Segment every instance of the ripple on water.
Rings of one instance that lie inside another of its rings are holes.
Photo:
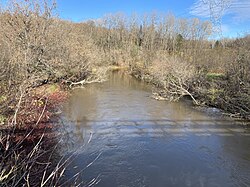
[[[128,77],[113,74],[108,82],[101,84],[88,85],[86,89],[73,92],[69,102],[65,104],[65,109],[63,121],[67,126],[66,130],[70,137],[64,139],[64,144],[61,144],[61,149],[73,150],[80,149],[79,154],[73,162],[73,167],[67,169],[65,176],[70,177],[90,163],[94,162],[79,178],[85,181],[89,181],[98,176],[101,181],[97,186],[105,187],[120,186],[152,186],[156,187],[169,186],[181,187],[190,186],[207,186],[211,187],[222,186],[235,186],[244,187],[250,186],[250,130],[244,126],[237,125],[231,120],[216,115],[217,111],[210,110],[208,115],[192,108],[185,103],[178,103],[158,102],[149,98],[151,91],[148,86]],[[84,146],[81,145],[89,141],[91,136],[91,141]]]

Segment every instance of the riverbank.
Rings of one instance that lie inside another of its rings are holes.
[[[246,76],[244,82],[236,83],[236,81],[238,75],[232,76],[230,70],[223,73],[210,72],[199,67],[178,57],[173,57],[168,55],[166,56],[160,56],[148,65],[143,62],[133,64],[130,68],[130,74],[136,78],[154,85],[155,89],[153,91],[153,98],[160,100],[177,101],[184,97],[189,97],[195,105],[200,106],[214,107],[220,109],[226,115],[235,118],[249,120],[250,118],[250,103],[249,90]]]
[[[56,128],[57,120],[57,116],[60,112],[61,103],[65,101],[69,96],[69,92],[65,90],[65,86],[70,86],[63,84],[48,84],[32,89],[22,100],[15,123],[19,125],[14,126],[14,129],[11,125],[7,129],[2,129],[1,143],[1,149],[2,153],[1,158],[2,167],[0,171],[2,175],[1,182],[7,185],[13,182],[12,178],[16,179],[22,176],[22,174],[24,167],[30,167],[25,175],[33,176],[33,181],[29,184],[40,184],[45,171],[55,176],[54,181],[47,180],[51,182],[58,182],[60,177],[56,176],[65,168],[61,165],[60,170],[55,169],[55,165],[49,165],[42,166],[37,162],[56,163],[49,159],[56,157],[60,159],[57,155],[54,155],[53,150],[57,145],[57,137],[54,130]],[[160,84],[155,84],[160,81],[152,77],[154,76],[145,72],[139,75],[132,73],[132,75],[141,81],[147,82],[151,85],[156,87],[155,92],[158,94],[153,94],[157,100],[170,100],[169,96]],[[125,71],[130,74],[131,70],[126,67],[111,66],[108,71]],[[14,154],[19,154],[18,160],[17,158],[12,156]],[[14,121],[10,117],[7,121]],[[21,178],[24,180],[20,183],[25,183],[25,178]],[[12,171],[11,168],[18,168]],[[33,172],[39,170],[41,172]],[[28,154],[28,161],[26,159]],[[200,103],[200,100],[196,101]]]
[[[63,165],[56,165],[59,163],[53,161],[56,155],[54,151],[57,145],[58,138],[55,132],[57,121],[58,110],[60,110],[61,104],[63,102],[67,99],[68,93],[61,88],[59,84],[51,84],[49,85],[44,85],[33,89],[22,98],[20,102],[19,108],[13,108],[16,109],[15,113],[5,116],[5,125],[1,125],[1,134],[0,138],[1,142],[0,147],[0,164],[1,162],[0,171],[0,180],[1,186],[11,186],[25,184],[33,186],[42,185],[47,185],[50,183],[56,184],[59,180],[59,174],[63,169]]]
[[[65,180],[70,180],[75,174],[80,172],[78,181],[83,181],[83,186],[92,183],[99,183],[95,186],[107,187],[114,186],[202,186],[228,186],[232,185],[239,186],[246,186],[250,184],[248,172],[250,165],[249,155],[250,137],[250,131],[249,127],[219,115],[213,111],[206,111],[200,112],[187,102],[177,102],[157,101],[150,98],[152,94],[151,85],[136,79],[122,72],[115,72],[109,75],[109,79],[101,84],[92,84],[86,85],[85,89],[74,89],[69,99],[64,105],[64,109],[60,119],[67,125],[66,132],[71,136],[59,144],[61,156],[77,150],[79,154],[65,172]]]
[[[187,96],[191,98],[196,105],[214,106],[228,112],[234,117],[242,117],[249,120],[250,106],[249,90],[250,86],[249,46],[250,38],[244,37],[223,42],[223,47],[219,40],[216,45],[209,38],[212,32],[211,22],[197,19],[181,19],[170,14],[164,15],[150,14],[143,16],[131,16],[111,15],[103,17],[100,22],[90,21],[76,23],[58,18],[55,3],[50,1],[31,1],[11,2],[0,9],[0,105],[0,126],[2,130],[0,138],[1,159],[0,174],[0,183],[6,186],[17,183],[27,184],[27,186],[34,186],[29,184],[32,168],[38,164],[44,167],[40,172],[45,172],[50,165],[50,159],[46,163],[36,162],[40,155],[47,155],[48,159],[52,158],[44,147],[54,147],[57,143],[53,137],[53,125],[51,121],[56,115],[58,106],[67,98],[67,92],[63,91],[60,87],[74,88],[83,87],[87,84],[105,81],[109,69],[118,70],[127,67],[129,72],[140,80],[148,82],[160,89],[155,95],[155,99],[167,99],[173,102]],[[41,179],[33,181],[37,184],[57,182],[57,175],[62,176],[57,169],[50,174],[46,173],[50,178],[44,181],[43,175],[38,175]]]
[[[48,83],[26,89],[24,93],[20,95],[18,102],[13,102],[11,102],[10,98],[2,100],[3,104],[7,103],[14,103],[6,106],[3,111],[0,132],[0,164],[0,183],[4,186],[9,186],[13,184],[25,184],[33,186],[49,184],[53,185],[57,184],[62,176],[68,160],[61,162],[61,157],[57,155],[56,150],[57,145],[60,138],[56,132],[57,128],[62,128],[62,124],[59,124],[58,117],[61,112],[61,105],[68,97],[70,93],[69,90],[78,87],[82,87],[86,84],[105,81],[106,72],[111,71],[117,71],[125,68],[124,67],[110,66],[107,68],[101,69],[92,69],[92,74],[96,74],[100,71],[105,73],[99,76],[90,76],[91,79],[76,80],[75,82],[62,80],[60,83]],[[15,103],[19,105],[14,106]],[[26,180],[28,176],[30,179]]]

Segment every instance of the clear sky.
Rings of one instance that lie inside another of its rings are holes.
[[[164,13],[171,12],[176,15],[174,16],[188,18],[197,17],[203,19],[211,19],[210,14],[210,8],[212,8],[214,17],[221,17],[222,23],[220,24],[223,32],[223,36],[229,37],[233,37],[247,33],[250,33],[250,0],[214,0],[210,1],[215,3],[209,3],[209,0],[70,0],[57,0],[58,8],[60,16],[65,19],[69,19],[77,22],[86,20],[91,19],[96,19],[100,18],[106,14],[113,13],[122,12],[129,15],[135,12],[139,14],[148,13],[155,11]],[[229,2],[226,4],[222,5],[221,2]],[[215,22],[218,20],[211,20]]]
[[[223,32],[223,35],[227,37],[233,37],[247,33],[250,33],[250,0],[57,0],[58,9],[59,17],[77,22],[84,21],[90,19],[97,19],[103,17],[105,14],[121,12],[130,15],[134,13],[141,15],[145,13],[155,12],[155,11],[159,12],[164,13],[172,12],[175,16],[180,17],[187,18],[198,17],[198,18],[211,20],[210,11],[212,7],[214,17],[221,17],[222,23],[220,24]],[[226,2],[223,6],[222,2]],[[7,1],[5,0],[0,0],[0,1]],[[212,20],[212,21],[216,22],[216,20]]]

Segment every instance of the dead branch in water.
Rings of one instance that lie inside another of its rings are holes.
[[[175,93],[179,95],[180,95],[178,99],[181,97],[185,96],[186,95],[190,96],[193,101],[195,105],[199,105],[199,104],[192,94],[188,91],[189,90],[183,87],[183,83],[181,83],[181,80],[178,76],[178,82],[177,82],[172,79],[169,81],[169,85],[174,88],[171,89],[176,90],[176,92]]]
[[[80,81],[75,82],[67,80],[67,81],[64,82],[68,83],[70,88],[74,87],[72,86],[76,86],[81,85],[82,86],[86,84],[96,83],[100,83],[106,81],[107,79],[107,74],[108,68],[99,68],[101,69],[95,70],[95,73],[93,73],[87,77],[87,78]]]

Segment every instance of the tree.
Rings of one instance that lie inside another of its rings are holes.
[[[183,36],[180,34],[178,34],[176,38],[176,49],[178,52],[181,48],[183,44],[184,40]]]

